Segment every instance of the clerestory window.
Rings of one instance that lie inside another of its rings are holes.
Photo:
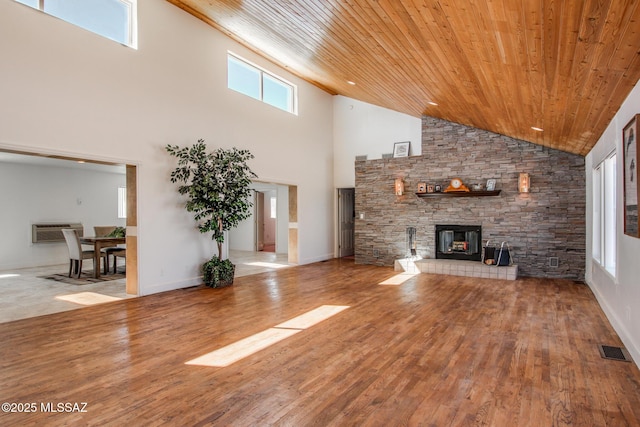
[[[297,87],[284,79],[261,68],[229,52],[228,57],[228,88],[293,114],[297,114]]]
[[[133,48],[137,48],[136,13],[137,0],[14,0],[16,1],[102,36]]]

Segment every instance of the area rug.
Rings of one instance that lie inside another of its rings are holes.
[[[89,284],[115,280],[122,279],[126,277],[124,273],[120,273],[112,274],[102,275],[97,279],[93,277],[93,270],[86,270],[88,271],[83,271],[79,279],[72,277],[68,277],[68,273],[64,273],[52,274],[38,277],[41,278],[74,285],[85,285]]]

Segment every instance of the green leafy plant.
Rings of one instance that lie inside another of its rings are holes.
[[[228,259],[222,260],[214,255],[210,260],[204,263],[202,267],[204,283],[211,287],[222,287],[230,285],[233,283],[235,268],[234,264]]]
[[[170,177],[171,183],[178,183],[178,193],[187,196],[186,211],[194,213],[194,218],[201,233],[212,233],[212,240],[216,241],[219,254],[204,264],[203,269],[208,265],[219,267],[222,260],[222,246],[224,242],[224,232],[236,227],[241,221],[250,217],[252,204],[249,198],[253,192],[250,188],[252,180],[258,176],[249,168],[247,162],[255,157],[247,150],[218,148],[208,153],[204,140],[200,139],[190,147],[180,147],[176,145],[166,145],[167,152],[178,159],[178,165]]]
[[[109,233],[107,237],[126,237],[126,229],[127,228],[118,226],[110,233]]]

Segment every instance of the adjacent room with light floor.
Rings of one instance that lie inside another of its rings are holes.
[[[363,0],[348,1],[100,0],[66,3],[50,0],[6,0],[0,3],[0,201],[0,389],[2,426],[58,425],[411,426],[629,426],[640,425],[640,237],[637,134],[640,126],[640,5],[629,2],[470,2]],[[177,165],[167,146],[189,147],[201,139],[209,149],[247,149],[252,172],[248,216],[222,235],[221,256],[236,265],[233,285],[217,288],[205,286],[202,265],[217,256],[218,242],[200,229],[171,175]]]

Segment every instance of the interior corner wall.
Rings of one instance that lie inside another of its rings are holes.
[[[383,154],[393,154],[394,142],[411,141],[411,155],[420,155],[422,151],[421,144],[421,119],[401,113],[346,97],[337,95],[333,97],[334,119],[333,135],[334,145],[334,188],[353,188],[355,184],[354,163],[357,156],[365,155],[370,159],[381,159]]]
[[[583,157],[543,147],[486,131],[425,116],[423,120],[422,156],[356,162],[356,204],[355,257],[357,263],[392,265],[395,259],[406,257],[406,227],[417,227],[418,254],[425,258],[435,258],[435,224],[482,225],[482,238],[496,244],[508,242],[521,276],[569,278],[577,280],[584,280],[585,234],[585,178]],[[501,194],[495,197],[439,198],[419,198],[415,195],[418,183],[440,184],[444,190],[453,177],[458,177],[468,186],[496,178]],[[520,172],[529,172],[531,179],[531,193],[521,195],[516,188]],[[404,178],[406,195],[394,196],[394,180],[398,177]],[[551,257],[558,258],[558,267],[550,267]]]
[[[638,278],[640,277],[640,265],[638,256],[640,252],[640,239],[624,235],[624,204],[622,131],[633,116],[640,113],[640,82],[638,82],[618,111],[591,151],[586,157],[587,207],[587,235],[586,280],[615,330],[636,363],[640,363],[640,287]],[[593,197],[591,184],[593,179],[593,169],[613,152],[617,152],[617,189],[616,200],[617,230],[616,277],[612,276],[600,265],[592,259],[592,248],[593,218],[591,214],[593,207]]]
[[[176,163],[163,149],[167,144],[188,145],[203,137],[209,147],[249,149],[255,157],[249,164],[261,180],[296,186],[298,190],[298,261],[302,264],[331,258],[333,254],[333,103],[331,95],[305,82],[238,44],[225,35],[168,2],[153,0],[138,0],[138,50],[129,48],[13,1],[0,1],[0,50],[4,58],[0,83],[0,148],[135,165],[137,172],[139,290],[142,295],[199,284],[201,279],[200,265],[216,252],[210,237],[200,234],[169,176]],[[228,89],[226,57],[229,50],[289,80],[298,86],[299,114],[293,115]]]

